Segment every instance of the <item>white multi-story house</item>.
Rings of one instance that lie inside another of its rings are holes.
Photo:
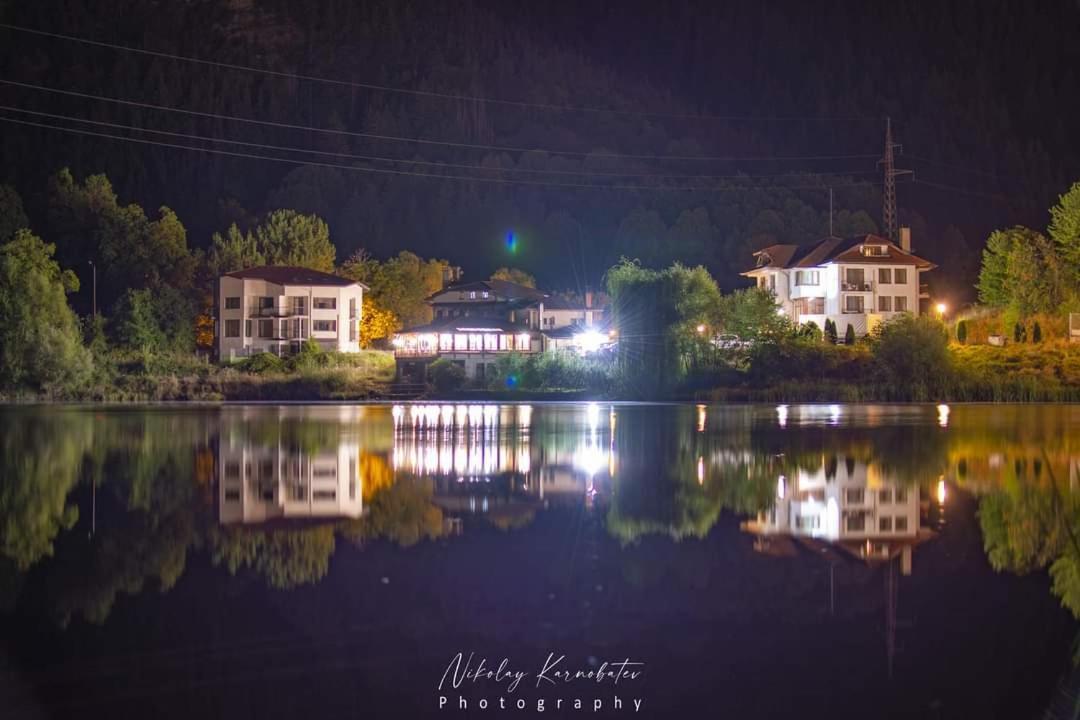
[[[928,298],[921,281],[922,274],[933,269],[936,265],[910,252],[910,233],[903,227],[900,245],[873,234],[844,239],[832,237],[811,245],[772,245],[755,253],[756,267],[741,274],[755,280],[758,286],[772,291],[783,313],[798,325],[811,322],[823,329],[828,318],[836,324],[838,334],[842,339],[851,325],[857,338],[872,332],[878,323],[905,312],[920,313],[920,300]]]
[[[407,377],[423,377],[427,364],[439,357],[447,358],[465,368],[467,377],[482,380],[499,357],[513,352],[527,354],[548,350],[601,344],[607,339],[600,308],[593,308],[593,293],[586,293],[584,302],[579,303],[526,286],[504,280],[485,280],[449,286],[433,294],[427,301],[432,306],[433,322],[424,325],[406,328],[392,338],[400,374]]]
[[[303,342],[312,337],[323,349],[344,352],[358,352],[364,285],[348,279],[306,268],[286,266],[264,266],[229,273],[219,277],[217,293],[217,341],[218,359],[228,361],[264,352],[281,356],[297,353]]]

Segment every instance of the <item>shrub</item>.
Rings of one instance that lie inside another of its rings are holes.
[[[1042,330],[1039,322],[1036,320],[1033,325],[1032,332],[1032,343],[1040,343],[1042,340]]]
[[[268,352],[263,352],[249,358],[242,362],[241,369],[247,372],[260,375],[271,373],[282,373],[285,367],[285,362],[277,356]]]
[[[929,399],[947,387],[951,374],[951,365],[949,360],[947,331],[940,322],[927,316],[913,316],[905,314],[878,326],[872,339],[874,359],[891,385],[890,390],[895,394],[916,400]]]
[[[820,342],[823,340],[823,331],[815,322],[810,321],[801,325],[798,330],[798,337],[809,341]]]
[[[836,324],[832,319],[826,319],[825,323],[824,332],[825,339],[832,344],[837,344],[838,340],[838,332]]]
[[[846,330],[845,335],[845,344],[850,345],[855,344],[856,340],[856,334],[853,325],[849,323]]]
[[[301,346],[300,352],[288,359],[286,366],[289,370],[300,371],[307,371],[327,367],[330,363],[330,357],[313,338],[309,337]]]
[[[428,375],[431,382],[438,391],[445,392],[459,389],[465,384],[466,374],[464,367],[446,358],[439,358],[430,364],[428,368]]]
[[[961,344],[965,344],[967,337],[967,323],[965,320],[961,320],[957,323],[956,332],[957,341]]]
[[[1026,331],[1023,323],[1017,321],[1014,326],[1014,341],[1018,343],[1023,343],[1026,339]]]

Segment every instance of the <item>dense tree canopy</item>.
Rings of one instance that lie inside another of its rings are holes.
[[[69,271],[63,271],[54,258],[55,246],[46,243],[26,229],[17,231],[10,241],[0,246],[0,388],[15,389],[23,387],[48,393],[51,389],[78,384],[90,370],[90,356],[83,346],[78,320],[68,305],[66,294],[78,288],[78,279]]]

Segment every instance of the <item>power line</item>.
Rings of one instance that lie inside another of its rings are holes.
[[[877,171],[856,170],[815,173],[792,171],[780,173],[702,174],[677,174],[610,172],[579,170],[562,170],[523,168],[509,168],[402,158],[391,158],[254,142],[156,129],[47,112],[5,105],[0,105],[1,110],[105,127],[201,141],[230,144],[259,149],[310,154],[322,156],[366,161],[429,166],[436,168],[453,168],[489,172],[499,172],[588,177],[615,177],[673,179],[722,179],[771,178],[797,176],[845,176],[873,174]]]
[[[905,153],[905,158],[938,166],[944,168],[957,170],[997,180],[1003,180],[1000,176],[991,172],[969,167],[970,166],[947,163],[938,160],[912,155]]]
[[[50,87],[0,78],[0,84],[69,96],[159,111],[174,112],[200,117],[288,129],[378,140],[449,147],[461,149],[524,153],[543,153],[557,155],[598,158],[653,160],[718,161],[804,161],[877,158],[876,154],[781,156],[687,156],[584,152],[468,143],[394,136],[241,117],[155,104]]]
[[[325,167],[357,172],[461,181],[574,189],[669,191],[736,192],[740,191],[791,190],[824,190],[827,186],[821,185],[714,186],[710,187],[693,186],[607,185],[580,183],[560,183],[498,178],[437,174],[382,168],[373,168],[322,162],[315,162],[211,148],[186,145],[110,134],[59,126],[7,117],[0,117],[0,121],[85,136],[97,137],[145,145],[165,147],[247,159],[264,160],[302,166]],[[847,183],[833,183],[839,187],[871,186],[867,181],[854,181]]]
[[[516,107],[564,112],[575,112],[692,120],[719,121],[757,120],[812,121],[878,121],[868,116],[768,116],[695,114],[624,110],[584,106],[576,106],[511,100],[444,92],[422,90],[281,71],[145,49],[5,23],[0,23],[0,27],[8,30],[154,57],[186,62],[223,69],[262,74],[278,78],[322,83],[336,86],[448,100],[476,102]]]

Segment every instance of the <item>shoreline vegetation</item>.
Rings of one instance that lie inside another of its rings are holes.
[[[464,367],[442,357],[429,364],[425,384],[397,383],[391,340],[396,331],[432,320],[427,298],[442,288],[451,266],[447,260],[425,259],[407,251],[380,261],[362,250],[340,263],[327,225],[319,216],[275,209],[244,232],[233,224],[225,234],[214,233],[209,250],[188,248],[185,228],[167,207],[154,220],[137,205],[122,205],[104,174],[80,181],[63,169],[50,182],[46,240],[33,233],[17,192],[3,187],[0,222],[0,402],[85,401],[95,402],[218,401],[528,400],[555,399],[804,402],[1080,402],[1080,343],[1069,343],[1068,313],[1080,312],[1080,181],[1052,209],[1046,234],[1022,226],[993,232],[987,240],[977,284],[979,304],[946,314],[944,305],[925,308],[921,315],[897,314],[858,339],[851,323],[794,323],[769,290],[756,287],[723,292],[707,267],[676,263],[656,269],[624,256],[604,273],[605,320],[618,342],[587,357],[568,351],[498,355],[482,380],[466,378]],[[221,274],[259,265],[295,265],[338,274],[366,285],[359,327],[360,353],[329,352],[310,339],[290,358],[264,353],[226,365],[209,362],[215,342],[214,287]],[[80,281],[68,265],[76,255],[93,267],[92,306],[76,308]],[[503,267],[493,277],[536,285],[526,270]]]

